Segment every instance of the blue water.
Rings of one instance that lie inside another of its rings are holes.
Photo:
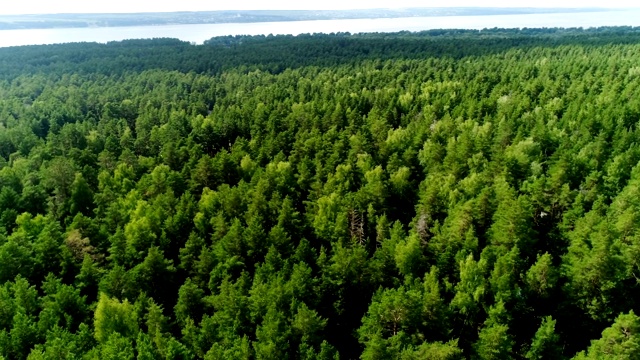
[[[598,12],[512,15],[470,16],[420,17],[384,19],[361,19],[250,23],[145,26],[127,27],[12,30],[0,30],[0,47],[23,45],[46,44],[73,42],[104,42],[138,38],[148,38],[171,37],[195,43],[200,43],[214,36],[230,35],[291,34],[296,35],[301,33],[362,32],[392,32],[405,30],[412,31],[446,28],[480,29],[498,27],[502,28],[565,27],[640,26],[640,9]]]

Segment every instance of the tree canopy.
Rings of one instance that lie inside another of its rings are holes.
[[[12,359],[566,359],[635,358],[639,352],[640,272],[640,33],[637,28],[600,28],[596,29],[442,30],[419,33],[219,37],[198,46],[170,39],[128,41],[105,44],[71,44],[0,49],[0,358]]]

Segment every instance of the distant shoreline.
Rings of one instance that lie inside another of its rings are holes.
[[[404,31],[416,32],[440,29],[460,29],[477,30],[499,28],[508,29],[582,28],[616,27],[620,26],[633,27],[640,27],[640,9],[627,11],[588,12],[541,14],[494,15],[484,16],[446,16],[362,19],[317,20],[245,23],[191,24],[165,25],[77,28],[29,29],[0,30],[0,48],[14,46],[92,42],[103,43],[133,39],[171,38],[195,44],[202,44],[213,37],[252,35],[256,36],[345,33],[391,33]]]
[[[244,11],[212,11],[190,12],[99,14],[52,14],[30,15],[0,15],[0,30],[57,29],[146,26],[248,23],[303,21],[321,20],[380,19],[419,17],[476,16],[543,14],[577,13],[592,12],[621,11],[625,9],[591,8],[492,8],[470,7],[456,7],[454,8],[418,8],[394,9],[338,10],[334,11],[328,10],[315,11],[309,10],[266,10]]]

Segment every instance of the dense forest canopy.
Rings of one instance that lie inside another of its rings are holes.
[[[200,46],[169,39],[96,44],[73,44],[0,49],[0,358],[10,359],[562,359],[638,358],[640,349],[640,191],[640,30],[635,28],[592,29],[454,30],[389,34],[349,34],[215,38]]]

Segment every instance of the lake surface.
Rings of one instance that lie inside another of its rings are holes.
[[[582,27],[617,26],[640,26],[640,9],[600,12],[512,15],[468,16],[418,17],[382,19],[317,20],[309,21],[248,23],[177,25],[93,28],[47,29],[10,30],[0,30],[0,47],[73,42],[104,42],[140,38],[155,38],[168,37],[196,43],[200,43],[215,36],[232,35],[252,35],[318,33],[347,32],[355,33],[364,32],[393,32],[405,30],[412,31],[447,28],[469,29],[500,28]]]

